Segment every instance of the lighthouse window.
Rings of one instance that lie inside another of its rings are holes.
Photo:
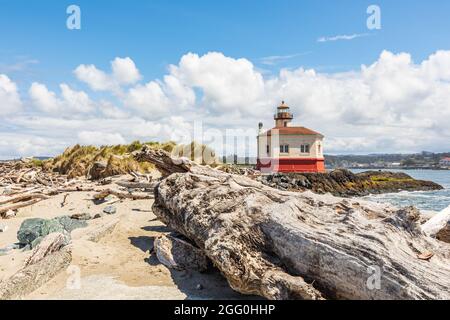
[[[270,152],[270,146],[268,145],[266,145],[266,153],[269,154]]]
[[[280,153],[289,153],[289,145],[280,145]]]
[[[310,153],[310,148],[309,144],[304,144],[300,146],[301,152],[302,153]]]

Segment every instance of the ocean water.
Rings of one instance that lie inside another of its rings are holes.
[[[445,190],[421,192],[423,191],[393,193],[377,195],[370,195],[362,198],[364,199],[377,202],[390,203],[399,207],[410,206],[414,206],[423,210],[440,211],[450,206],[450,170],[392,170],[390,169],[385,171],[403,172],[411,176],[416,179],[432,181],[441,185],[446,189]],[[350,171],[357,173],[368,170],[362,170],[356,169]]]

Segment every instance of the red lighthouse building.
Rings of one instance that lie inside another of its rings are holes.
[[[259,133],[257,139],[258,153],[257,166],[258,170],[265,172],[281,172],[285,173],[296,172],[325,172],[323,149],[323,142],[324,136],[317,132],[307,128],[298,126],[292,126],[291,123],[294,117],[289,108],[284,102],[277,108],[277,112],[274,117],[275,123],[275,127],[267,131],[262,130],[262,124],[259,125]]]

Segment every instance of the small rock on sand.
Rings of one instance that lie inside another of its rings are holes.
[[[5,213],[4,218],[4,219],[8,219],[12,218],[16,216],[16,211],[12,210],[9,210]]]
[[[2,224],[0,224],[0,232],[6,232],[8,229],[8,225]]]
[[[90,214],[88,213],[78,213],[76,214],[72,214],[70,218],[72,219],[79,220],[91,220],[92,218]]]
[[[103,212],[110,215],[114,214],[118,211],[117,210],[115,206],[108,206],[104,208]]]

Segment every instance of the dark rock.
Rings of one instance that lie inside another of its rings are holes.
[[[93,219],[96,219],[101,218],[106,215],[104,214],[106,213],[101,212],[103,213],[98,213],[94,215]]]
[[[70,234],[74,229],[85,227],[87,226],[87,222],[73,219],[67,216],[63,216],[48,220],[39,218],[33,218],[25,220],[21,225],[17,233],[17,237],[19,241],[19,243],[25,246],[28,245],[32,248],[39,244],[43,237],[51,233],[57,232]]]
[[[442,186],[430,181],[415,180],[407,174],[382,171],[371,171],[355,174],[348,170],[339,169],[328,173],[291,173],[285,174],[277,173],[261,176],[256,179],[269,186],[283,190],[295,190],[300,191],[311,190],[316,193],[330,193],[336,196],[346,197],[363,196],[370,194],[390,193],[404,191],[425,191],[442,189]]]
[[[45,222],[46,220],[45,219],[37,218],[32,218],[24,221],[22,223],[18,231],[17,236],[18,239],[20,243],[25,244],[31,244],[34,240],[42,235],[42,226]]]
[[[83,221],[72,219],[68,216],[61,216],[54,219],[56,220],[63,226],[64,230],[70,233],[75,229],[87,227],[87,223],[84,221]]]
[[[87,220],[91,220],[92,218],[90,214],[88,213],[77,213],[79,214],[74,214],[71,216],[69,217],[72,219],[85,221]]]

